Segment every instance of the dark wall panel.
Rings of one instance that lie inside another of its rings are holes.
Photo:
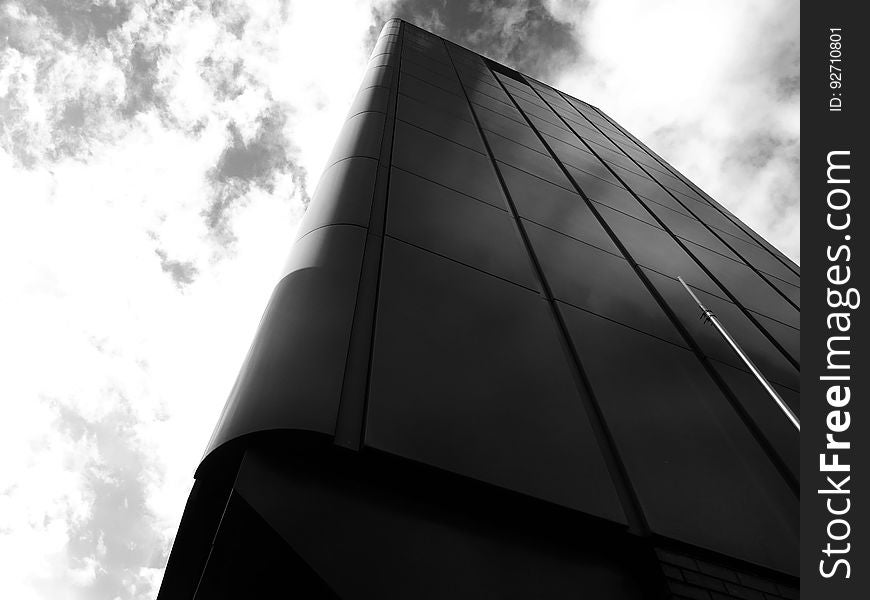
[[[664,312],[644,286],[628,262],[624,259],[550,230],[529,223],[526,228],[544,271],[550,283],[555,298],[576,306],[668,340],[676,341],[680,339],[676,330],[666,317]]]
[[[783,571],[796,573],[798,545],[798,502],[692,352],[573,308],[564,306],[571,336],[620,451],[651,528],[657,533]]]
[[[387,234],[472,267],[532,289],[537,289],[537,282],[513,220],[508,212],[395,168],[391,177],[388,207]]]
[[[384,268],[373,362],[366,444],[385,451],[612,520],[623,521],[621,508],[553,324],[538,294],[394,240],[386,240]]]
[[[354,311],[366,230],[353,225],[334,225],[315,230],[296,242],[287,274],[276,287],[208,447],[207,454],[225,443],[246,434],[271,430],[309,430],[332,435],[334,428]]]

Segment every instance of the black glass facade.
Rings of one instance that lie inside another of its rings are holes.
[[[795,598],[798,552],[798,434],[711,325],[700,321],[698,307],[676,279],[681,276],[714,313],[792,408],[799,414],[799,268],[604,113],[584,102],[406,23],[394,19],[384,26],[358,93],[296,239],[291,260],[276,289],[200,468],[161,591],[162,597],[225,597],[272,589],[302,590],[314,597],[368,598],[593,597],[626,598]]]

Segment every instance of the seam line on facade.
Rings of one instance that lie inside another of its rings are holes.
[[[524,221],[529,222],[556,234],[569,238],[577,242],[591,247],[609,254],[614,257],[622,260],[626,260],[623,256],[605,248],[603,248],[593,243],[576,237],[541,223],[533,219],[520,214],[520,218]]]
[[[576,190],[570,187],[566,187],[558,183],[554,182],[539,175],[526,170],[521,167],[497,158],[495,159],[498,164],[505,165],[529,175],[556,187],[576,194]]]
[[[377,157],[368,156],[368,155],[355,154],[350,156],[344,157],[333,162],[324,167],[323,172],[325,172],[332,167],[344,161],[352,159],[367,159],[377,161]]]
[[[485,154],[467,145],[430,130],[422,126],[398,117],[397,115],[396,121],[406,124],[444,140],[457,145],[481,155],[481,156],[485,156]]]
[[[751,419],[735,397],[730,394],[730,390],[716,372],[713,366],[707,361],[706,356],[649,280],[621,242],[574,179],[543,138],[542,134],[535,130],[542,142],[551,153],[553,159],[589,206],[590,209],[628,261],[639,278],[686,341],[713,380],[718,386],[741,420],[745,422],[751,433],[761,447],[762,451],[771,461],[774,467],[784,478],[793,493],[798,494],[797,484],[778,452]],[[633,498],[637,504],[638,510],[642,510],[636,494]],[[631,482],[625,470],[624,475],[626,481]],[[614,441],[614,452],[619,456]],[[525,112],[521,111],[525,118],[529,118]],[[578,367],[582,369],[578,360]]]
[[[389,181],[391,156],[394,139],[402,56],[401,44],[397,44],[399,63],[391,80],[389,104],[382,131],[377,160],[375,180],[372,191],[369,219],[360,268],[350,336],[335,421],[334,444],[359,451],[364,444],[364,434],[372,360],[383,251],[387,200],[389,193]],[[380,235],[371,230],[377,218],[381,219]],[[398,35],[401,41],[403,28],[400,24]]]
[[[536,294],[540,294],[539,290],[533,288],[478,267],[392,234],[385,234],[385,237],[413,247],[419,250],[460,265],[485,275],[527,290]],[[663,337],[658,336],[646,330],[640,329],[589,309],[573,303],[565,299],[553,297],[555,302],[567,305],[615,324],[632,330],[638,333],[651,337],[690,352],[693,350],[687,345],[678,343]],[[570,236],[566,236],[583,244],[608,253],[615,257],[627,261],[624,256],[618,255],[582,240]],[[705,353],[708,358],[737,369],[749,373],[742,364],[733,364],[724,360],[713,357]],[[524,221],[528,221],[561,235],[565,234],[529,219],[521,217]],[[674,278],[649,267],[640,264],[642,268],[650,270],[670,279]],[[782,387],[795,391],[792,387],[779,381],[771,379],[772,382]],[[733,304],[727,299],[719,298],[719,300]],[[698,290],[708,294],[705,290]]]
[[[422,105],[433,112],[461,121],[470,125],[474,125],[470,118],[464,118],[431,102],[425,98],[420,98],[406,92],[399,91],[399,96],[400,96]],[[414,77],[411,75],[405,75],[409,77]],[[457,96],[457,99],[461,100],[461,98]]]
[[[481,199],[455,189],[440,182],[423,176],[416,173],[395,165],[393,164],[391,168],[413,176],[461,195],[475,201],[500,210],[504,212],[508,212],[505,208],[492,204]]]
[[[764,244],[761,237],[738,219],[717,202],[709,200],[710,196],[699,187],[662,159],[642,142],[628,131],[621,132],[642,151],[652,158],[654,162],[660,164],[669,174],[700,195],[708,205],[715,209],[753,240],[755,244],[764,250],[796,275],[800,276],[793,266],[783,259]],[[597,107],[593,107],[600,115],[615,126],[622,130],[609,116]]]
[[[532,292],[537,295],[540,295],[540,291],[536,289],[478,267],[467,263],[463,261],[410,241],[396,235],[386,234],[385,237],[398,242],[415,248],[421,251],[431,254],[440,258],[465,267],[487,276],[492,277],[501,281]]]
[[[595,153],[597,157],[606,167],[653,217],[671,237],[675,242],[699,267],[711,280],[721,288],[724,292],[741,310],[744,314],[771,342],[793,367],[799,371],[800,366],[771,333],[750,313],[749,309],[734,296],[720,280],[685,244],[680,238],[669,229],[663,221],[649,209],[641,198],[619,175],[613,168]],[[786,296],[771,283],[762,277],[768,286],[774,288],[779,296],[784,297]],[[629,156],[622,148],[615,144],[620,151]],[[758,271],[749,265],[753,272],[758,275]],[[671,194],[671,197],[682,205],[680,201]],[[662,187],[658,181],[653,179],[654,183]],[[789,305],[796,309],[793,303],[789,300]],[[710,229],[702,220],[701,224]],[[583,113],[575,108],[579,115]],[[733,252],[734,250],[723,241]],[[696,219],[701,220],[693,213]],[[588,117],[589,122],[594,124]]]
[[[362,398],[361,420],[357,428],[359,438],[358,447],[364,447],[372,370],[374,355],[382,274],[385,242],[387,231],[388,204],[391,185],[392,157],[395,140],[401,78],[403,73],[401,68],[404,60],[405,23],[401,21],[398,33],[400,47],[394,87],[391,95],[392,105],[392,122],[386,123],[382,143],[382,152],[379,157],[378,178],[384,177],[382,193],[382,204],[379,215],[374,215],[375,204],[372,205],[373,213],[370,218],[379,218],[381,235],[377,240],[377,257],[374,273],[372,305],[370,312],[368,343],[368,349]],[[389,146],[383,147],[388,140]]]
[[[329,227],[340,226],[340,227],[347,226],[367,230],[365,226],[360,225],[356,223],[340,222],[336,222],[332,223],[328,223],[314,228],[300,236],[294,240],[294,244],[300,241],[309,235],[316,232]],[[278,282],[283,281],[283,276]]]
[[[450,76],[433,70],[427,66],[417,62],[410,58],[404,58],[403,63],[417,67],[423,70],[428,74],[444,80],[449,80]],[[408,76],[417,80],[438,88],[445,92],[460,98],[462,97],[454,91],[450,90],[430,81],[425,80],[407,70],[402,71]]]
[[[706,355],[698,344],[679,320],[674,312],[624,246],[608,225],[595,209],[591,207],[617,245],[629,260],[638,276],[661,307],[665,313],[689,345],[713,381],[718,387],[740,419],[749,430],[751,434],[775,468],[784,479],[792,493],[799,497],[799,485],[777,450],[751,418],[734,393],[708,360]],[[581,189],[565,169],[567,175],[580,191]]]
[[[565,322],[552,293],[541,265],[519,215],[480,122],[466,93],[466,97],[497,176],[505,198],[526,251],[541,286],[540,292],[545,301],[556,327],[556,332],[577,388],[580,403],[583,407],[619,499],[630,530],[638,534],[647,535],[649,529],[637,496],[627,475],[627,470],[617,450],[614,439],[604,419],[592,388],[573,345]],[[452,61],[452,54],[446,40],[442,41]],[[460,81],[464,91],[466,86]],[[491,77],[495,77],[490,68]]]
[[[346,117],[345,122],[349,121],[352,118],[362,114],[372,113],[386,115],[386,111],[383,111],[371,109],[366,109],[350,114]]]

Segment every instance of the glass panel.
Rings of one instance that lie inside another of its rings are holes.
[[[366,445],[624,524],[620,504],[587,417],[552,319],[538,294],[393,240],[386,239],[366,430]]]
[[[573,113],[566,111],[559,114],[568,122],[568,126],[579,136],[592,141],[600,145],[609,148],[613,146],[604,135],[580,117]]]
[[[504,205],[503,194],[488,157],[402,122],[398,120],[396,124],[392,164],[431,180],[499,207]]]
[[[512,119],[520,123],[525,123],[522,115],[512,106],[496,100],[485,94],[476,91],[470,88],[466,88],[467,90],[469,99],[477,106],[481,106],[502,115]]]
[[[655,182],[645,176],[638,175],[632,171],[630,171],[618,167],[614,169],[623,182],[638,195],[643,196],[674,210],[689,215],[688,211],[665,190]]]
[[[499,77],[505,84],[505,86],[513,97],[518,100],[523,100],[542,108],[547,109],[546,103],[542,100],[527,86],[521,86],[521,84],[506,83],[514,80],[499,75]]]
[[[619,251],[591,211],[582,197],[572,192],[546,182],[525,172],[506,165],[500,164],[499,168],[515,206],[521,216],[618,255]]]
[[[481,57],[478,55],[472,52],[448,42],[448,51],[454,61],[459,64],[476,68],[486,68]]]
[[[748,372],[735,368],[714,360],[712,364],[743,408],[760,430],[786,465],[791,475],[798,481],[800,480],[800,457],[799,434],[770,396],[766,392],[755,377]],[[782,399],[799,414],[798,393],[777,386],[777,391]]]
[[[672,175],[665,173],[657,173],[656,176],[661,183],[671,189],[684,194],[691,195],[697,195],[695,191],[680,179]]]
[[[556,152],[557,156],[566,155],[576,155],[578,158],[574,160],[585,161],[598,160],[588,149],[581,140],[569,132],[559,130],[563,134],[568,133],[568,135],[560,137],[551,135],[543,129],[539,129],[548,145]],[[536,125],[540,124],[547,125],[545,122],[538,120],[533,120]],[[571,138],[566,140],[568,136]]]
[[[800,288],[789,284],[775,277],[768,275],[765,276],[770,282],[775,287],[787,297],[792,302],[800,309]]]
[[[669,340],[680,342],[678,333],[626,260],[592,246],[528,222],[526,229],[539,262],[555,297],[579,307]]]
[[[573,341],[653,533],[683,541],[778,570],[797,572],[799,502],[695,356],[689,351],[578,310],[564,307]],[[716,527],[698,527],[709,522]]]
[[[572,189],[570,183],[554,160],[549,156],[532,150],[522,145],[495,134],[487,133],[488,142],[495,158],[550,181],[567,189]]]
[[[415,77],[403,75],[400,79],[399,88],[400,92],[417,100],[462,119],[473,121],[465,98],[450,93]]]
[[[722,295],[723,293],[715,282],[711,280],[692,258],[679,246],[669,234],[658,228],[606,207],[602,207],[600,211],[605,220],[632,256],[637,263],[673,277],[681,276],[692,285],[712,293]]]
[[[697,202],[686,200],[686,207],[700,219],[711,226],[726,232],[737,237],[751,241],[747,234],[713,207],[706,203]]]
[[[422,80],[435,85],[449,92],[462,96],[463,93],[458,80],[455,76],[449,77],[431,71],[410,61],[402,61],[401,70],[402,74],[408,74]]]
[[[603,204],[629,214],[647,222],[654,223],[654,219],[624,187],[609,184],[605,181],[569,166],[568,170],[586,196],[597,203]]]
[[[455,61],[454,63],[458,72],[463,80],[472,81],[485,84],[499,90],[501,89],[496,80],[491,74],[487,68],[480,65],[476,65],[461,61]]]
[[[671,232],[680,237],[692,241],[729,257],[737,258],[726,245],[705,228],[703,224],[695,218],[669,209],[650,201],[647,206],[665,225]]]
[[[523,90],[513,86],[508,86],[509,92],[515,99],[519,100],[521,99],[544,109],[549,110],[548,105],[535,94],[527,88]]]
[[[561,125],[559,117],[555,114],[549,108],[540,106],[522,98],[517,98],[516,100],[522,111],[529,115],[534,115],[549,122]]]
[[[742,239],[735,239],[729,242],[742,257],[746,261],[758,269],[785,281],[795,286],[800,286],[800,279],[797,275],[764,249],[753,243],[746,242]]]
[[[391,176],[387,228],[388,234],[468,265],[533,289],[537,289],[537,281],[531,269],[531,264],[512,216],[506,212],[405,172],[394,169]]]
[[[494,72],[495,76],[506,86],[514,90],[522,91],[523,93],[534,94],[531,88],[524,82],[519,81],[508,75],[500,72]]]
[[[465,75],[460,72],[460,76],[470,96],[472,90],[478,95],[483,95],[493,100],[495,100],[507,105],[512,106],[511,101],[501,88],[497,87],[477,78],[471,78]]]
[[[433,60],[447,64],[449,64],[449,59],[443,47],[440,43],[435,43],[416,40],[406,39],[405,43],[406,47]]]
[[[486,152],[478,128],[468,121],[457,119],[446,113],[434,109],[430,106],[404,95],[400,95],[398,103],[397,118],[410,123],[428,131],[437,134],[482,153]]]
[[[728,332],[766,377],[770,380],[795,389],[799,389],[799,373],[735,304],[695,289],[696,295],[717,317]],[[747,368],[713,326],[700,319],[700,309],[678,281],[647,270],[647,276],[666,301],[686,329],[705,354],[741,369]]]
[[[617,149],[611,142],[602,136],[596,130],[594,134],[579,130],[576,132],[593,144],[593,150],[597,152],[598,148],[608,149],[615,152]],[[583,135],[585,132],[587,135]]]
[[[591,175],[615,186],[623,185],[617,180],[600,160],[590,153],[585,153],[581,151],[577,151],[570,154],[564,153],[561,155],[557,154],[562,161],[564,163],[587,174]]]
[[[792,358],[796,362],[800,365],[800,330],[794,328],[767,317],[758,313],[753,312],[753,316],[757,319],[768,333],[772,335],[783,348]]]
[[[596,151],[599,157],[611,164],[634,172],[640,174],[642,174],[641,168],[632,162],[631,159],[620,152],[611,151],[604,148],[596,148]]]
[[[535,128],[543,134],[551,138],[555,138],[569,144],[579,148],[585,150],[582,141],[573,133],[565,128],[558,126],[529,114],[529,118]]]
[[[478,107],[476,113],[483,128],[515,141],[542,153],[547,152],[532,129],[526,123],[520,123],[489,110],[483,107]]]
[[[453,68],[450,64],[435,60],[426,55],[411,48],[406,45],[402,52],[402,61],[410,60],[430,70],[447,77],[455,73]]]
[[[697,256],[721,283],[747,308],[763,314],[793,326],[799,328],[799,312],[792,306],[769,285],[747,266],[731,260],[695,244],[687,242],[691,252]]]

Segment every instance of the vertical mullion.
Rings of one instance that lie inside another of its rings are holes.
[[[535,90],[537,95],[560,120],[609,171],[656,221],[662,229],[670,235],[673,240],[699,267],[713,281],[721,288],[727,297],[755,326],[774,346],[793,367],[800,371],[800,365],[785,349],[780,343],[754,316],[712,272],[685,244],[681,238],[672,232],[668,226],[661,220],[619,175],[570,124],[567,120],[554,109],[539,92]],[[623,154],[629,157],[639,168],[643,169],[639,164],[579,110],[572,103],[568,102],[576,112],[588,122]],[[705,227],[710,230],[710,226],[700,219],[671,193],[672,198],[685,208]],[[784,294],[762,277],[764,282],[774,289],[783,298]],[[757,270],[749,264],[750,269],[760,276]],[[657,180],[651,179],[658,185],[666,190]],[[723,241],[727,248],[734,249]],[[789,306],[794,306],[788,298]],[[650,177],[648,171],[643,171]]]
[[[683,183],[692,188],[703,197],[709,195],[693,182],[684,176],[675,168],[650,149],[635,136],[626,130],[601,110],[593,106],[594,110],[632,141],[642,151],[649,156]],[[715,202],[711,202],[704,198],[707,203],[758,243],[758,238],[765,242],[756,244],[781,263],[793,273],[799,277],[799,273],[795,270],[794,266],[767,247],[769,243],[741,221]]]
[[[585,194],[580,186],[558,157],[542,134],[538,131],[526,113],[500,80],[494,76],[504,91],[556,163],[623,255],[641,281],[680,333],[703,366],[753,436],[794,493],[798,494],[799,487],[797,481],[788,468],[785,462],[727,385],[685,327],[646,275],[625,246],[598,211],[596,206]],[[585,146],[590,147],[537,90],[529,86],[541,100],[569,129]],[[637,199],[636,195],[626,186],[624,187]],[[598,155],[593,152],[597,159],[604,163]],[[620,178],[619,182],[625,185]]]
[[[635,533],[645,535],[649,533],[649,528],[624,464],[619,454],[612,434],[607,425],[579,357],[570,339],[567,326],[518,212],[467,91],[446,41],[444,41],[447,52],[491,163],[496,174],[511,214],[541,288],[541,293],[545,301],[549,312],[557,327],[559,342],[567,356],[569,365],[598,444],[606,463],[629,525],[629,530]]]
[[[799,307],[783,292],[776,287],[764,274],[749,261],[736,249],[726,240],[714,230],[714,228],[701,219],[692,211],[690,206],[678,198],[653,175],[652,175],[648,169],[644,168],[643,164],[638,161],[622,148],[622,146],[618,143],[593,121],[586,116],[586,115],[570,102],[566,100],[572,107],[576,113],[580,115],[584,119],[619,150],[624,155],[630,160],[648,177],[660,187],[672,198],[690,213],[694,217],[713,235],[718,239],[737,256],[770,287],[793,307],[799,311]],[[602,160],[606,167],[618,178],[620,177],[611,169],[609,164]],[[665,228],[674,238],[678,237],[669,230],[666,226]],[[800,367],[789,357],[790,361],[798,368]],[[657,221],[661,222],[656,215],[653,214]],[[720,284],[722,288],[727,290],[724,285]],[[557,112],[557,116],[561,119],[562,117]],[[735,304],[741,304],[735,300]],[[763,327],[757,323],[757,327]],[[568,125],[566,121],[563,118],[562,120]],[[623,182],[627,189],[629,187]],[[696,262],[701,263],[696,258]],[[780,349],[785,354],[784,350],[780,348]],[[662,221],[662,225],[664,228],[664,224]]]
[[[386,214],[398,99],[398,94],[401,71],[405,23],[400,21],[397,46],[398,60],[390,91],[390,100],[385,118],[369,221],[368,225],[349,345],[336,420],[334,441],[336,445],[358,451],[363,443],[368,399],[383,256]]]

